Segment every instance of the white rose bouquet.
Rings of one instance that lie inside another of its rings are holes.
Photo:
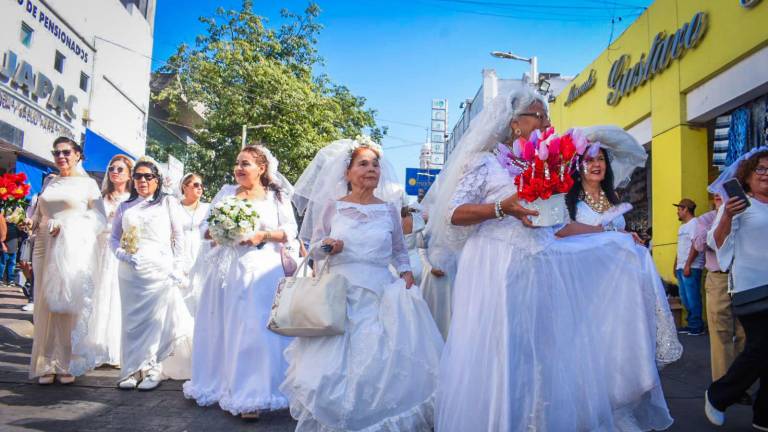
[[[217,203],[212,207],[211,212],[208,218],[209,231],[212,238],[217,244],[233,246],[253,236],[259,228],[259,216],[253,205],[250,201],[239,199],[234,196],[230,196]]]

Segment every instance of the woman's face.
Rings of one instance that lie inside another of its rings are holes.
[[[133,174],[134,185],[138,194],[142,197],[147,198],[153,196],[157,189],[159,180],[149,167],[141,166],[136,168]]]
[[[605,177],[607,164],[604,153],[601,151],[593,158],[585,158],[582,174],[583,180],[588,183],[600,183]]]
[[[75,166],[81,157],[80,153],[68,142],[64,142],[56,145],[52,152],[56,166],[62,174],[68,175]]]
[[[758,164],[753,172],[752,172],[747,179],[747,183],[751,192],[763,195],[768,195],[768,157],[759,158]]]
[[[196,201],[200,199],[203,193],[203,184],[201,179],[197,176],[193,175],[188,178],[185,183],[183,187],[183,193],[185,200]]]
[[[109,180],[113,185],[121,185],[126,183],[130,180],[130,175],[128,167],[124,160],[120,159],[114,159],[108,168],[108,172]]]
[[[259,183],[261,177],[264,173],[266,168],[263,164],[259,164],[254,156],[249,152],[239,152],[234,169],[234,175],[236,180],[239,185],[247,188]]]
[[[378,156],[375,152],[369,149],[365,149],[359,152],[348,169],[346,174],[347,180],[351,186],[351,190],[373,190],[378,186],[381,170]]]
[[[551,125],[547,110],[540,101],[536,101],[523,112],[519,114],[517,118],[512,120],[510,123],[511,130],[515,132],[519,130],[520,134],[519,136],[528,139],[533,131],[537,129],[543,132]]]

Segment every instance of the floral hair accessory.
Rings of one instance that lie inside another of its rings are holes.
[[[155,159],[150,156],[146,155],[143,155],[136,160],[136,164],[140,163],[141,162],[150,163],[155,166],[159,168],[159,164],[158,163]]]

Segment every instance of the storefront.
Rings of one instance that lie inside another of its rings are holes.
[[[627,129],[650,152],[647,167],[634,173],[632,184],[622,193],[636,206],[629,218],[629,226],[641,232],[652,230],[653,255],[659,270],[665,278],[671,279],[679,224],[673,204],[685,196],[698,203],[697,214],[708,211],[710,200],[706,188],[724,163],[755,146],[766,144],[766,96],[768,90],[768,2],[741,0],[657,0],[605,51],[581,72],[550,106],[553,123],[559,131],[575,126],[614,124]]]

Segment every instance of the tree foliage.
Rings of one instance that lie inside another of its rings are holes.
[[[173,117],[178,115],[181,104],[205,106],[205,122],[196,133],[197,144],[186,148],[185,154],[175,156],[185,162],[188,171],[201,172],[210,190],[216,190],[224,183],[232,182],[231,169],[239,149],[242,126],[270,125],[266,127],[248,130],[249,143],[258,140],[267,146],[281,163],[280,169],[291,181],[295,181],[319,148],[331,141],[345,137],[352,138],[366,130],[374,137],[381,138],[383,131],[375,126],[374,111],[365,107],[365,98],[354,95],[347,87],[334,83],[328,76],[315,74],[313,70],[323,62],[316,49],[318,34],[322,27],[317,21],[320,11],[318,6],[311,2],[301,15],[285,10],[281,11],[281,26],[272,29],[267,19],[254,14],[252,0],[244,0],[240,10],[218,9],[213,17],[199,18],[207,27],[206,34],[198,36],[194,48],[182,44],[160,72],[175,74],[179,77],[154,98],[162,101]],[[151,147],[156,153],[163,153],[156,145]]]

